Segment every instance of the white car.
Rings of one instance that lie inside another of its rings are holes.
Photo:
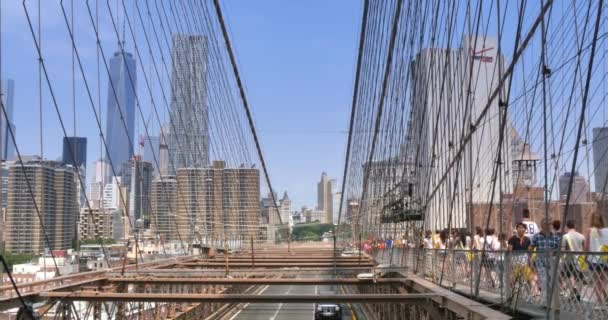
[[[374,278],[374,273],[361,273],[357,275],[357,279],[362,280],[373,280]]]

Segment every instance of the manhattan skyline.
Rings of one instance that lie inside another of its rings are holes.
[[[275,190],[288,190],[296,208],[317,203],[316,183],[319,174],[324,171],[340,180],[342,176],[348,120],[344,115],[350,113],[358,28],[362,6],[359,2],[342,1],[326,4],[323,12],[302,3],[283,3],[279,1],[264,8],[252,3],[229,1],[224,4],[232,35],[239,64],[242,69],[250,104]],[[37,83],[30,80],[38,72],[33,49],[22,52],[2,47],[2,74],[15,80],[15,122],[18,128],[17,141],[21,154],[40,154]],[[42,3],[42,11],[54,12],[52,18],[43,18],[43,48],[49,72],[56,81],[54,85],[60,110],[67,116],[72,112],[71,84],[72,78],[70,68],[62,62],[71,57],[64,21],[59,19],[56,3]],[[88,161],[87,168],[92,168],[92,162],[103,156],[100,152],[99,134],[81,76],[76,65],[76,116],[79,121],[76,127],[76,136],[88,137]],[[2,32],[6,40],[19,47],[31,48],[33,43],[25,22],[22,3],[3,3]],[[63,138],[55,112],[52,108],[47,87],[43,85],[44,158],[52,159],[60,158]],[[95,39],[80,37],[79,33],[91,30],[91,22],[81,7],[77,7],[75,21],[78,27],[75,31],[77,45],[82,49],[81,56],[85,70],[94,74],[97,68]],[[109,17],[102,17],[99,27],[107,37],[102,39],[101,45],[108,59],[118,49]],[[102,60],[100,66],[100,80],[103,130],[106,130],[106,104],[108,81]],[[143,81],[138,81],[137,92],[146,118],[152,109],[150,99],[145,93]],[[169,122],[169,110],[161,106],[162,97],[157,83],[152,85],[159,95],[154,97],[159,108],[161,121]],[[134,142],[136,148],[138,135],[145,135],[141,119],[135,116]],[[126,52],[135,53],[128,29],[124,46]],[[158,124],[150,120],[150,135],[157,135],[160,131]],[[97,101],[97,80],[90,77],[89,81],[94,90],[93,97]],[[273,43],[283,44],[278,50],[266,50]],[[138,80],[142,77],[140,61],[136,61]],[[210,160],[217,159],[214,150],[210,150]],[[171,52],[166,47],[165,58],[170,59]],[[284,90],[276,91],[271,89],[279,84]],[[154,73],[147,69],[148,77],[152,78]],[[281,29],[274,28],[278,24],[284,25]],[[148,67],[151,61],[142,61]],[[293,41],[295,35],[302,40]],[[301,98],[293,100],[295,93]],[[268,193],[262,186],[262,194]],[[62,64],[53,64],[56,59]],[[70,120],[67,128],[73,127]],[[71,128],[67,135],[73,135]]]

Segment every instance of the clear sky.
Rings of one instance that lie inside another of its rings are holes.
[[[330,177],[342,179],[343,168],[352,95],[362,4],[358,1],[343,0],[339,1],[251,1],[229,0],[224,5],[247,89],[270,170],[271,178],[279,194],[286,189],[296,208],[316,204],[316,183],[320,180],[321,172],[326,171]]]
[[[361,2],[348,0],[330,1],[259,1],[229,0],[222,2],[234,47],[274,187],[280,195],[287,190],[296,210],[303,205],[316,205],[316,184],[323,171],[340,180],[342,176],[356,58],[356,52],[362,7]],[[38,120],[38,73],[35,48],[21,1],[2,1],[2,76],[15,79],[15,109],[14,120],[17,127],[17,143],[22,154],[40,154]],[[60,109],[70,135],[73,130],[71,84],[71,49],[68,34],[58,0],[42,1],[43,50]],[[76,98],[77,135],[89,137],[88,164],[99,157],[98,131],[82,80],[76,68],[77,90]],[[56,159],[61,156],[61,143],[63,135],[46,86],[43,82],[43,133],[45,158]],[[84,3],[76,1],[76,38],[87,72],[94,72],[96,49],[90,21]],[[113,32],[105,15],[101,18],[102,44],[108,56],[117,48]],[[36,29],[37,1],[26,1],[27,8]],[[102,103],[105,109],[107,80],[103,75],[101,81]],[[143,83],[138,83],[138,90],[143,90]],[[100,6],[105,6],[106,1],[100,1]]]

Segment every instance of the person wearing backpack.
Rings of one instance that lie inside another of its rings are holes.
[[[589,267],[592,271],[593,277],[594,290],[598,305],[605,306],[608,302],[608,293],[606,292],[608,280],[608,230],[605,226],[603,217],[598,212],[593,212],[591,216],[591,226],[587,232],[586,237],[589,241],[585,245],[585,250],[590,253],[587,257]]]

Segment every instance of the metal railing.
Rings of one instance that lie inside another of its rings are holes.
[[[528,307],[544,310],[558,310],[581,316],[585,319],[608,319],[608,253],[574,252],[562,252],[558,260],[555,252],[509,251],[448,250],[407,248],[386,248],[374,251],[374,256],[379,263],[407,268],[408,271],[442,286],[467,295],[496,303],[513,310]],[[557,280],[552,294],[548,294],[552,289],[553,281],[552,277],[557,266]]]

